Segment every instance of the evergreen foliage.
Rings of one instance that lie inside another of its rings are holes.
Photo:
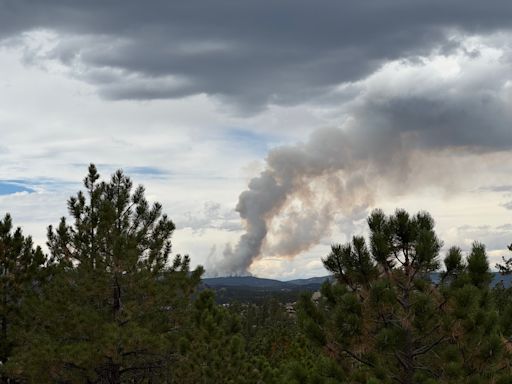
[[[46,258],[40,247],[34,248],[31,236],[25,237],[19,227],[14,230],[11,216],[7,214],[0,222],[0,363],[0,367],[4,367],[11,356],[13,348],[17,346],[18,338],[16,334],[22,320],[21,307],[34,290],[38,290],[44,279],[44,267]],[[0,381],[5,383],[12,382],[4,370],[0,368]]]
[[[84,181],[86,192],[80,192],[68,201],[69,213],[73,221],[70,225],[64,217],[57,228],[48,227],[48,245],[55,270],[51,280],[44,288],[40,297],[35,298],[26,309],[26,318],[32,325],[24,336],[25,343],[17,348],[17,354],[10,367],[12,372],[30,382],[105,383],[148,382],[166,378],[175,355],[181,328],[188,322],[187,313],[191,295],[200,280],[202,268],[190,272],[188,256],[176,256],[169,266],[168,260],[171,249],[170,238],[175,226],[162,211],[161,204],[150,205],[144,196],[144,189],[140,186],[133,191],[131,180],[120,171],[116,172],[109,182],[100,182],[96,167],[92,164]]]
[[[264,361],[259,361],[256,356],[249,353],[246,347],[246,341],[241,333],[241,325],[238,315],[230,312],[225,308],[216,304],[213,292],[209,291],[203,291],[194,302],[194,307],[190,324],[180,341],[180,351],[181,359],[175,366],[173,375],[176,383],[190,384],[199,383],[211,384],[220,383],[240,383],[255,384],[269,381],[264,379],[269,373]]]
[[[369,246],[362,237],[354,237],[351,243],[343,245],[333,245],[331,252],[323,261],[326,268],[335,275],[336,283],[323,285],[321,302],[317,306],[307,297],[300,302],[302,328],[328,356],[332,356],[345,371],[351,382],[399,383],[403,384],[443,382],[493,382],[505,374],[502,367],[504,347],[498,322],[498,316],[489,287],[491,279],[485,247],[477,242],[464,263],[460,249],[452,248],[444,260],[446,269],[438,286],[430,280],[430,274],[439,268],[439,254],[442,244],[434,231],[434,220],[425,212],[411,217],[406,211],[397,210],[391,217],[376,209],[368,219],[370,234]]]
[[[507,258],[503,257],[502,256],[503,264],[498,263],[497,262],[496,267],[501,273],[505,274],[509,274],[512,273],[512,257]],[[511,243],[508,247],[509,250],[512,251],[512,245]]]

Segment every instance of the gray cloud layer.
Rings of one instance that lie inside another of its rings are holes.
[[[450,37],[453,30],[471,34],[511,28],[512,4],[507,0],[484,2],[478,0],[430,1],[393,0],[385,1],[324,1],[290,0],[277,2],[268,0],[234,1],[139,1],[133,0],[115,1],[0,0],[0,37],[12,37],[28,31],[45,29],[57,32],[56,46],[44,55],[48,58],[57,59],[74,68],[76,75],[97,86],[103,97],[115,99],[175,98],[198,93],[204,93],[226,99],[243,109],[252,110],[263,107],[268,103],[291,104],[308,100],[323,93],[335,84],[362,78],[387,60],[424,54],[434,47],[450,50],[457,45]]]

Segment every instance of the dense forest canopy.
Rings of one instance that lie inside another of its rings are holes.
[[[0,382],[5,383],[85,383],[89,384],[160,383],[499,383],[511,383],[512,291],[502,284],[491,285],[492,276],[484,244],[475,242],[467,255],[455,245],[441,255],[443,244],[436,234],[432,217],[426,212],[411,214],[401,209],[388,216],[382,210],[374,210],[367,219],[369,237],[355,236],[348,244],[333,244],[330,253],[321,260],[333,277],[324,283],[319,294],[304,292],[297,302],[285,305],[272,298],[255,303],[247,301],[218,305],[214,294],[201,283],[202,267],[191,270],[189,256],[171,256],[171,239],[175,226],[160,204],[147,202],[143,186],[135,187],[129,177],[119,170],[107,181],[101,181],[95,165],[90,165],[83,190],[68,199],[69,218],[48,229],[47,255],[15,226],[9,213],[0,222]],[[505,257],[497,267],[502,274],[511,274],[512,260]]]

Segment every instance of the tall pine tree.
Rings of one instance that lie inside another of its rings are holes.
[[[91,165],[84,183],[86,190],[69,199],[68,208],[72,223],[63,218],[57,228],[48,227],[48,246],[57,271],[45,288],[41,298],[30,303],[31,309],[26,313],[31,326],[26,335],[26,344],[18,348],[16,356],[10,366],[12,372],[32,383],[103,383],[116,384],[166,381],[178,352],[176,346],[182,328],[187,321],[191,295],[200,280],[202,268],[189,271],[189,256],[177,256],[170,262],[171,243],[170,238],[176,226],[162,211],[160,203],[150,205],[144,196],[144,189],[141,185],[134,190],[130,179],[118,170],[108,182],[101,181],[95,165]]]

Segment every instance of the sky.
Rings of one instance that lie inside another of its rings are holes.
[[[178,228],[173,235],[173,253],[189,254],[194,265],[203,264],[210,275],[251,273],[257,276],[285,279],[325,275],[320,258],[328,254],[330,245],[366,232],[365,218],[374,207],[391,214],[396,208],[431,212],[445,248],[457,245],[468,251],[475,240],[485,243],[493,266],[506,252],[512,238],[512,5],[509,0],[461,0],[275,1],[264,0],[162,1],[0,0],[0,215],[11,212],[14,222],[44,246],[47,226],[66,216],[66,200],[80,189],[89,163],[95,163],[105,179],[121,167],[136,183],[145,185],[149,200],[160,201]]]

